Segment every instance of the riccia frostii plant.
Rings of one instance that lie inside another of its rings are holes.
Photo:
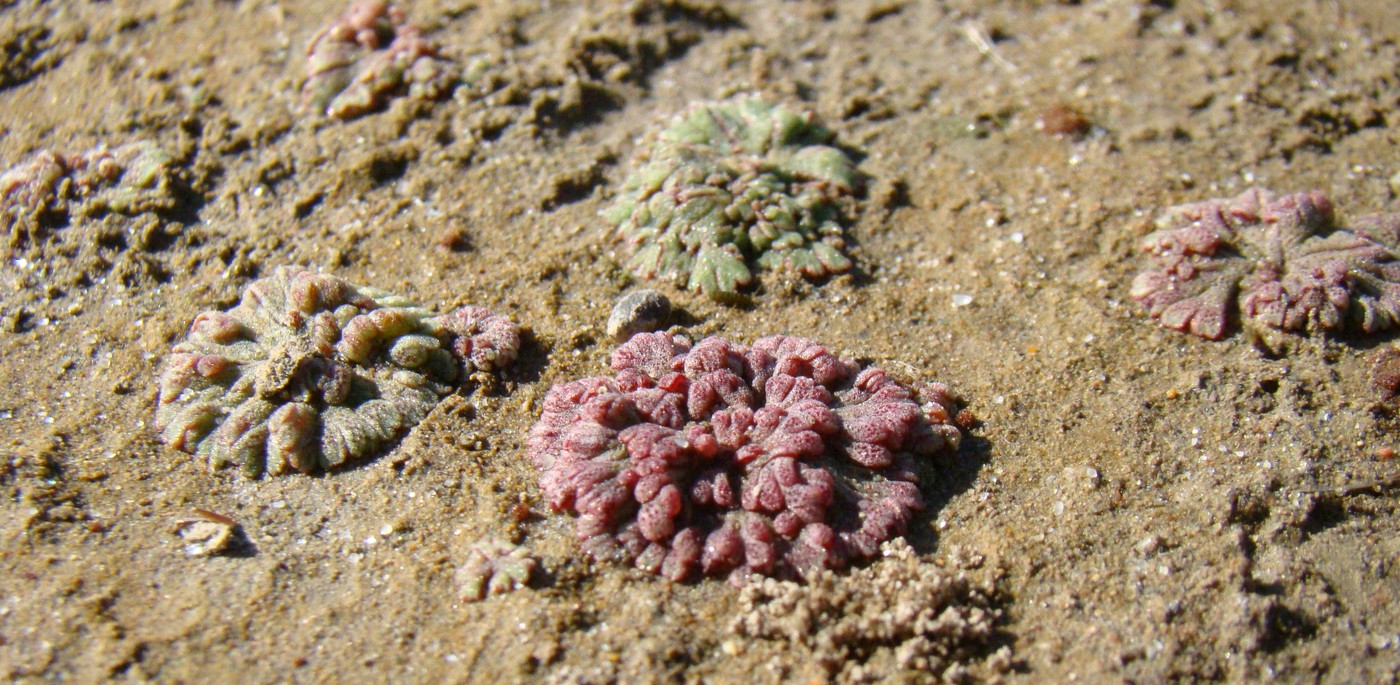
[[[1309,329],[1354,330],[1370,333],[1394,327],[1400,318],[1400,214],[1366,216],[1355,220],[1349,229],[1336,226],[1331,202],[1319,190],[1280,196],[1257,187],[1234,197],[1170,207],[1158,221],[1159,230],[1145,237],[1141,244],[1150,265],[1134,279],[1129,294],[1164,326],[1210,339],[1221,339],[1238,316],[1245,324],[1290,331]]]
[[[962,434],[952,420],[956,401],[947,388],[937,383],[900,384],[878,369],[839,358],[811,340],[785,336],[766,337],[747,347],[713,336],[691,345],[684,337],[642,332],[619,347],[611,357],[615,376],[592,377],[556,385],[547,393],[541,418],[531,430],[527,453],[542,473],[541,486],[552,509],[578,514],[577,533],[592,556],[631,558],[639,568],[677,580],[696,575],[728,575],[737,580],[754,573],[778,577],[802,576],[876,554],[880,543],[905,532],[913,513],[924,506],[919,483],[932,455],[956,451]]]
[[[693,105],[657,136],[655,143],[641,154],[639,169],[627,179],[608,217],[632,252],[629,266],[640,278],[673,277],[681,286],[723,299],[754,280],[748,262],[769,270],[791,269],[813,279],[847,270],[852,264],[845,254],[842,221],[859,178],[854,162],[843,151],[831,146],[834,134],[813,122],[810,114],[801,114],[750,95],[734,99]]]
[[[205,457],[213,467],[236,466],[248,475],[337,468],[366,458],[421,421],[444,394],[476,374],[499,370],[513,361],[520,345],[516,324],[481,307],[466,306],[435,318],[404,298],[375,289],[355,286],[332,276],[282,267],[247,287],[240,304],[228,311],[206,311],[195,318],[187,338],[174,347],[160,380],[155,426],[167,445]]]
[[[72,220],[110,213],[133,215],[145,212],[170,212],[178,205],[177,181],[169,156],[154,142],[138,141],[112,148],[101,146],[81,154],[65,155],[44,149],[0,175],[0,220],[7,229],[10,250],[41,237],[46,227],[62,225]]]
[[[317,33],[307,47],[308,76],[303,86],[303,99],[309,108],[335,118],[350,119],[383,107],[390,97],[405,93],[412,99],[435,100],[448,96],[458,79],[450,62],[440,54],[438,46],[423,36],[421,28],[409,22],[399,7],[380,0],[359,0],[337,22]]]
[[[455,575],[458,588],[458,599],[467,602],[476,602],[491,596],[512,592],[528,585],[538,566],[538,561],[525,549],[501,539],[491,538],[479,541],[468,550],[467,558],[459,567]]]

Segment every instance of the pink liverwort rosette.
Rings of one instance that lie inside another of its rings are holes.
[[[613,377],[586,378],[554,386],[547,395],[542,415],[530,434],[528,455],[542,471],[541,486],[552,508],[578,515],[577,534],[594,557],[629,557],[640,568],[678,581],[700,573],[741,579],[751,574],[788,577],[844,566],[848,560],[876,555],[880,543],[904,533],[913,514],[924,506],[917,473],[930,455],[955,452],[962,436],[952,420],[956,400],[942,384],[900,385],[879,369],[838,358],[810,339],[773,335],[746,347],[716,336],[691,345],[685,337],[642,332],[617,349],[612,358]]]

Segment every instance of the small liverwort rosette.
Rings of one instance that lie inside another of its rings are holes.
[[[617,234],[631,251],[629,266],[641,278],[671,278],[684,287],[722,300],[731,297],[755,279],[750,267],[794,272],[813,279],[849,270],[852,262],[846,257],[843,221],[860,176],[851,157],[833,144],[834,134],[804,115],[754,96],[740,96],[726,101],[699,103],[689,108],[656,137],[655,144],[642,153],[639,168],[626,181],[608,217],[617,224]]]
[[[309,109],[339,119],[350,119],[383,108],[392,97],[402,96],[427,101],[443,99],[457,83],[456,69],[441,53],[438,46],[423,35],[422,29],[408,20],[400,8],[382,0],[360,0],[352,5],[342,17],[316,34],[307,47],[307,78],[303,85],[303,100]]]
[[[1149,266],[1134,279],[1129,294],[1164,326],[1214,340],[1222,339],[1234,324],[1288,331],[1344,331],[1372,333],[1394,327],[1400,319],[1400,213],[1358,217],[1349,228],[1338,227],[1330,200],[1319,190],[1280,196],[1255,187],[1234,198],[1216,199],[1169,208],[1158,222],[1160,229],[1144,238],[1141,245]]]
[[[149,212],[160,214],[171,212],[178,207],[181,182],[168,154],[152,141],[138,141],[111,148],[101,146],[79,154],[61,154],[43,149],[0,175],[0,234],[8,234],[10,250],[37,242],[49,229],[61,227],[82,219],[110,214],[133,215]]]
[[[248,287],[239,305],[228,311],[206,311],[195,319],[187,339],[175,345],[160,379],[156,427],[166,445],[205,457],[214,467],[237,466],[250,476],[337,468],[365,459],[391,445],[428,414],[440,398],[477,374],[498,370],[513,362],[519,347],[519,333],[514,323],[478,307],[464,307],[437,318],[403,298],[371,288],[357,287],[333,276],[283,267]]]
[[[552,508],[577,514],[577,533],[593,556],[630,558],[640,568],[677,580],[700,574],[741,579],[753,573],[782,577],[801,576],[876,555],[881,542],[904,533],[914,512],[924,507],[919,474],[928,470],[930,456],[956,451],[962,434],[954,423],[955,399],[942,384],[903,385],[876,368],[839,358],[811,340],[786,336],[766,337],[747,347],[716,336],[691,345],[684,337],[642,332],[617,349],[612,358],[613,375],[557,384],[547,395],[542,416],[530,433],[529,456],[542,471],[541,486]]]

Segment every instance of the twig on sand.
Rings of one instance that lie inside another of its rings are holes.
[[[984,28],[976,20],[968,20],[962,24],[962,31],[966,38],[975,46],[979,53],[992,59],[997,65],[1011,73],[1017,73],[1019,69],[1016,65],[1004,57],[997,51],[991,38]]]

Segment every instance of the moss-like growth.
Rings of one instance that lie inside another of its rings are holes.
[[[552,509],[577,514],[576,531],[586,551],[597,559],[628,558],[639,568],[677,580],[703,575],[726,576],[739,583],[753,574],[796,578],[878,555],[880,543],[903,534],[924,504],[922,481],[932,474],[935,458],[956,453],[963,434],[954,421],[958,401],[946,386],[936,383],[901,383],[878,369],[840,358],[812,340],[780,335],[765,337],[746,347],[715,335],[693,344],[683,337],[662,333],[639,333],[614,351],[611,374],[557,384],[546,394],[540,419],[531,430],[525,456],[541,469],[541,490]]]
[[[1330,200],[1319,190],[1279,196],[1263,188],[1252,188],[1233,198],[1221,198],[1169,208],[1158,221],[1160,229],[1144,238],[1141,245],[1149,266],[1134,279],[1129,294],[1164,326],[1215,340],[1222,339],[1235,322],[1256,330],[1360,332],[1370,334],[1394,328],[1400,323],[1400,214],[1382,214],[1358,217],[1347,227],[1338,226]]]
[[[338,119],[350,119],[383,108],[391,97],[405,95],[414,99],[427,101],[444,99],[458,82],[457,68],[440,53],[438,46],[423,35],[422,28],[408,21],[402,9],[381,0],[360,0],[352,5],[341,18],[318,33],[307,48],[308,76],[303,85],[303,99],[310,109]]]
[[[617,234],[633,250],[629,267],[642,278],[670,277],[685,287],[723,300],[754,280],[750,264],[769,270],[791,269],[813,279],[847,270],[852,263],[844,254],[843,215],[860,177],[852,159],[831,144],[834,135],[810,117],[750,95],[737,99],[694,105],[657,136],[655,144],[641,155],[641,167],[627,181],[608,217],[617,224]]]
[[[77,220],[110,214],[135,215],[146,212],[169,213],[177,207],[179,183],[169,155],[152,141],[137,141],[114,148],[101,146],[83,153],[68,155],[42,150],[0,175],[0,231],[8,233],[10,250],[38,241],[51,228]]]
[[[188,338],[175,346],[160,381],[156,426],[165,444],[206,457],[214,467],[238,466],[248,475],[336,468],[364,459],[392,443],[426,416],[440,398],[474,373],[493,371],[512,363],[520,344],[514,323],[478,307],[465,307],[435,318],[404,298],[374,289],[357,287],[332,276],[282,267],[250,286],[234,310],[202,312],[193,322]]]

